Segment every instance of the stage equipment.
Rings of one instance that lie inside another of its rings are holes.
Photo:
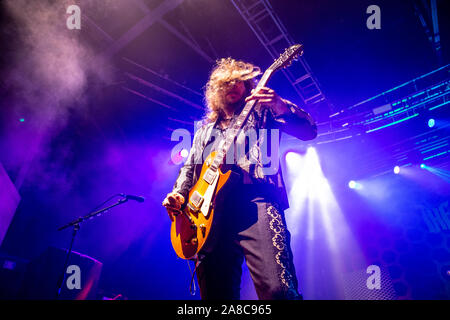
[[[16,188],[0,162],[0,245],[1,245],[6,234],[15,212],[20,201],[20,196]]]
[[[11,300],[20,299],[19,292],[20,289],[23,285],[25,274],[29,261],[21,258],[11,256],[4,254],[0,254],[0,300]]]
[[[18,299],[35,300],[50,300],[55,298],[55,288],[60,285],[60,274],[62,269],[67,270],[67,262],[70,257],[70,266],[75,266],[70,269],[77,269],[79,280],[79,288],[66,285],[62,286],[57,299],[66,300],[92,300],[97,298],[97,290],[103,264],[95,259],[80,253],[74,252],[59,248],[49,247],[46,251],[34,259],[27,265],[25,276],[22,282],[22,287],[18,295]]]
[[[129,199],[134,200],[139,202],[143,202],[145,198],[138,196],[128,195],[122,194],[118,194],[108,199],[106,202],[114,197],[119,196],[120,198],[117,202],[111,205],[101,209],[88,214],[83,217],[80,217],[74,220],[59,228],[58,227],[58,231],[64,230],[69,227],[73,227],[72,239],[67,254],[58,283],[56,294],[56,299],[61,298],[61,293],[64,283],[66,279],[66,271],[69,264],[69,260],[72,252],[72,249],[76,234],[80,227],[80,224],[85,221],[93,218],[103,213],[108,211],[112,208],[122,204],[128,201]],[[106,203],[104,202],[100,206]]]

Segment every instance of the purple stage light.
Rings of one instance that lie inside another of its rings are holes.
[[[173,164],[178,165],[184,162],[188,155],[189,155],[189,151],[186,150],[186,149],[182,149],[179,151],[172,151],[171,158],[172,165]]]
[[[359,183],[353,180],[351,180],[350,182],[349,180],[348,187],[351,189],[357,190],[361,190],[362,188],[362,184]]]
[[[189,153],[190,152],[186,149],[182,149],[179,154],[180,154],[181,157],[184,158],[188,157]]]

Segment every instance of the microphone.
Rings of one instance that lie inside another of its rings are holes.
[[[128,200],[133,200],[139,202],[144,202],[145,198],[141,196],[130,195],[122,194],[121,195],[121,196]]]

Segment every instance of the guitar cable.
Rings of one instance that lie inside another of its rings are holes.
[[[191,274],[191,279],[189,287],[189,291],[192,296],[194,296],[196,293],[196,288],[194,276],[195,276],[197,269],[201,262],[202,261],[197,258],[197,259],[194,270],[193,272],[191,268],[189,261],[191,260],[187,260],[188,267]]]

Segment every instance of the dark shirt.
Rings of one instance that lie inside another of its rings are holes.
[[[272,153],[271,147],[274,142],[279,144],[281,136],[279,130],[302,140],[311,140],[317,136],[317,127],[314,121],[308,113],[289,101],[285,100],[289,108],[289,112],[278,116],[274,115],[271,109],[261,107],[257,104],[249,116],[241,133],[238,137],[234,148],[230,149],[227,158],[227,164],[220,169],[224,172],[230,169],[240,174],[243,192],[249,192],[260,193],[277,201],[283,210],[289,207],[287,195],[278,158],[275,163],[268,163],[268,157],[263,157]],[[198,179],[204,159],[211,153],[226,136],[226,130],[219,129],[219,120],[208,123],[199,128],[195,134],[193,144],[188,157],[180,171],[172,191],[182,194],[187,199],[190,190]],[[256,133],[256,139],[245,138],[245,134],[251,132]],[[239,115],[240,109],[234,115],[233,120]],[[245,152],[238,153],[239,148]],[[261,129],[267,129],[264,133]]]

